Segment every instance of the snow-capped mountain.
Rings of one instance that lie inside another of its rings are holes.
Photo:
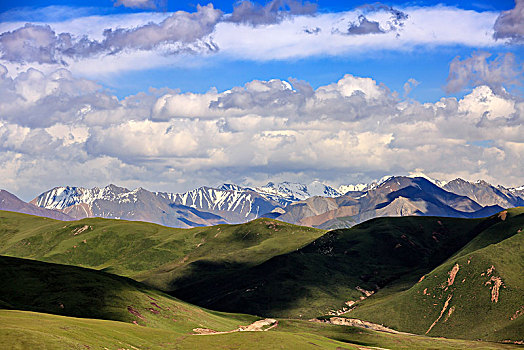
[[[245,222],[256,218],[280,206],[280,204],[249,189],[245,189],[238,186],[222,189],[203,187],[183,193],[150,192],[142,188],[131,190],[113,185],[104,187],[88,189],[80,187],[58,187],[43,193],[30,202],[37,206],[49,209],[56,209],[78,219],[86,217],[100,217],[150,221],[176,227],[200,226],[215,223],[217,220],[223,223],[236,223]],[[211,223],[205,221],[211,219]]]
[[[346,227],[380,216],[426,215],[470,218],[490,215],[504,209],[500,205],[483,206],[466,196],[453,193],[442,188],[425,178],[413,176],[392,176],[386,177],[367,186],[363,191],[350,191],[343,195],[335,198],[319,197],[311,198],[291,204],[285,208],[283,213],[279,215],[272,215],[273,218],[294,224],[324,228],[328,229]]]
[[[228,222],[219,216],[209,213],[201,212],[193,208],[169,202],[161,197],[142,188],[131,190],[113,185],[104,187],[88,189],[80,187],[58,187],[43,193],[34,199],[31,203],[43,208],[59,210],[64,213],[77,219],[88,217],[98,217],[145,221],[151,222],[174,227],[187,227],[204,226]]]
[[[489,213],[497,209],[524,205],[524,186],[510,189],[492,185],[484,181],[470,182],[460,179],[447,182],[432,179],[422,174],[415,174],[408,176],[387,176],[368,184],[344,185],[336,189],[317,180],[307,185],[289,182],[276,183],[270,182],[266,186],[246,187],[233,184],[224,184],[216,188],[204,186],[184,193],[152,192],[139,188],[132,190],[112,185],[101,188],[58,187],[43,193],[30,202],[38,207],[59,211],[73,218],[98,217],[148,221],[175,227],[190,227],[226,223],[242,223],[262,216],[274,218],[303,225],[326,227],[347,226],[376,216],[399,215],[444,215],[467,217]]]
[[[156,192],[155,194],[173,204],[186,206],[200,210],[215,213],[223,217],[232,223],[243,222],[254,219],[280,206],[280,204],[270,198],[265,197],[250,189],[230,184],[226,184],[219,187],[221,188],[202,187],[183,193],[176,193]]]
[[[345,194],[349,192],[364,192],[375,189],[384,183],[393,178],[400,177],[393,175],[387,175],[378,180],[375,180],[369,183],[365,184],[363,183],[355,185],[351,184],[339,186],[338,190],[341,195]],[[420,173],[411,173],[413,174],[402,176],[408,178],[423,178],[429,181],[435,185],[442,188],[448,182],[434,179],[424,174],[419,172]]]
[[[307,185],[296,183],[288,182],[276,183],[270,182],[264,186],[251,189],[262,195],[279,197],[288,200],[289,202],[293,202],[306,199],[314,196],[335,197],[339,196],[342,194],[332,187],[319,181],[314,181]]]
[[[193,216],[186,213],[190,207],[194,211],[190,212],[195,215],[195,211],[214,214],[213,221],[221,219],[225,222],[232,223],[241,223],[257,218],[278,208],[282,208],[291,203],[309,198],[313,196],[335,197],[341,195],[337,190],[318,181],[315,181],[308,185],[286,182],[275,184],[270,182],[265,186],[252,188],[239,186],[234,184],[224,184],[217,188],[208,187],[204,186],[184,193],[150,192],[142,188],[132,190],[112,185],[101,188],[97,187],[90,189],[79,187],[58,187],[43,193],[30,202],[42,208],[59,210],[75,218],[94,217],[116,218],[151,221],[171,226],[184,227],[188,226],[188,221],[200,225],[206,223],[194,218],[183,217],[182,224],[179,217],[183,214]],[[176,213],[171,213],[174,207],[177,207]],[[202,219],[202,215],[197,215]]]
[[[90,189],[79,187],[72,187],[68,186],[64,187],[57,187],[38,196],[31,202],[35,205],[49,209],[64,209],[79,204],[86,204],[91,205],[97,200],[101,200],[112,201],[118,203],[137,202],[137,193],[142,189],[140,188],[130,191],[124,188],[111,184],[102,188],[97,187]]]

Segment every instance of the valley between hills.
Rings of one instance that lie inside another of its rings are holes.
[[[524,342],[524,286],[522,276],[524,268],[524,207],[503,209],[488,217],[472,218],[432,216],[378,217],[347,228],[329,230],[293,224],[265,217],[238,224],[224,224],[183,229],[144,222],[97,218],[64,221],[9,211],[0,211],[0,348],[71,349],[341,349],[516,349]]]

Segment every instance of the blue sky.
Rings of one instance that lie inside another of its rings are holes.
[[[423,173],[446,181],[459,176],[473,181],[479,178],[509,186],[522,186],[524,144],[523,61],[524,49],[523,14],[524,1],[387,1],[382,3],[359,1],[321,1],[310,3],[293,0],[250,2],[215,1],[202,3],[166,0],[28,1],[0,3],[0,117],[0,176],[6,180],[5,187],[27,199],[50,187],[64,185],[101,186],[111,182],[131,187],[141,186],[155,190],[178,191],[225,182],[256,185],[269,181],[309,182],[316,179],[335,185],[365,182],[390,174]],[[284,4],[273,11],[269,5]]]
[[[451,45],[435,47],[420,46],[407,53],[395,50],[375,50],[369,55],[347,55],[306,57],[278,60],[257,61],[242,59],[209,61],[204,64],[192,67],[169,64],[159,67],[125,71],[94,78],[121,98],[145,90],[149,87],[166,87],[195,92],[205,92],[211,87],[226,90],[254,79],[268,80],[273,78],[286,79],[291,77],[307,81],[314,87],[330,83],[348,73],[360,76],[371,77],[397,91],[401,92],[404,84],[408,79],[413,78],[420,82],[419,86],[411,92],[411,97],[423,101],[436,101],[443,95],[450,62],[456,56],[467,57],[479,50],[487,49],[473,46]],[[54,22],[73,19],[79,16],[127,14],[132,13],[149,13],[152,9],[141,9],[116,6],[109,0],[98,1],[33,1],[3,2],[0,7],[2,19],[6,21],[21,21]],[[421,7],[446,6],[479,12],[508,10],[514,7],[513,0],[498,1],[390,1],[382,3],[394,7]],[[349,11],[365,4],[361,1],[318,1],[318,13]],[[195,11],[196,2],[170,1],[160,10],[169,11]],[[523,51],[522,46],[488,48],[490,53],[501,54],[512,52],[522,56]],[[232,12],[235,2],[227,1],[201,2],[202,6],[211,3],[217,8],[227,13]],[[465,94],[465,90],[449,95],[458,96]],[[49,6],[63,7],[59,12]],[[319,66],[330,68],[319,70]]]
[[[100,0],[92,1],[48,1],[20,0],[16,2],[4,2],[0,4],[0,11],[4,12],[15,9],[26,8],[40,8],[48,6],[88,7],[92,8],[92,13],[124,13],[142,11],[142,9],[133,9],[122,7],[115,7],[111,1]],[[478,11],[492,10],[499,11],[508,10],[514,7],[514,1],[510,0],[492,1],[478,0],[480,1],[451,1],[385,1],[382,3],[392,6],[432,6],[439,5],[452,6],[470,10],[480,10]],[[362,5],[365,2],[359,1],[349,1],[321,0],[317,2],[320,11],[327,12],[346,11]],[[172,1],[167,3],[166,11],[175,11],[179,10],[190,11],[194,10],[197,3],[204,5],[209,2],[198,2]],[[227,12],[232,12],[235,2],[224,0],[212,1],[215,6]]]

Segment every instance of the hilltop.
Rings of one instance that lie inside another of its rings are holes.
[[[484,230],[462,249],[433,270],[421,276],[419,281],[405,291],[379,294],[361,303],[348,317],[360,318],[379,323],[401,330],[427,335],[474,339],[524,341],[524,309],[522,303],[524,299],[524,282],[521,275],[524,270],[524,207],[501,212],[498,216],[498,222]]]
[[[214,265],[211,273],[219,275],[225,270],[234,272],[240,267],[258,265],[274,256],[293,251],[309,243],[322,235],[325,231],[308,227],[302,227],[267,219],[259,219],[243,224],[183,229],[171,228],[144,222],[92,218],[69,222],[60,221],[10,212],[0,212],[0,254],[105,270],[139,280],[146,280],[150,284],[168,291],[172,282],[177,276],[189,274],[201,263]],[[199,278],[204,278],[205,270]]]

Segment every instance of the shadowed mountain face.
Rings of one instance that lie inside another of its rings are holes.
[[[377,218],[347,229],[330,231],[301,249],[274,257],[256,266],[237,266],[228,273],[210,277],[209,272],[218,268],[203,259],[196,264],[181,279],[171,282],[176,296],[196,304],[225,311],[243,310],[254,314],[288,317],[310,317],[328,312],[332,308],[341,308],[346,301],[357,301],[367,294],[361,290],[375,291],[395,283],[400,279],[416,279],[436,267],[485,229],[501,220],[497,218],[485,219],[467,219],[428,217],[404,217],[400,218]]]
[[[169,296],[161,292],[130,279],[99,271],[78,267],[10,257],[0,255],[0,308],[34,311],[75,317],[104,319],[132,323],[148,327],[160,328],[182,332],[187,332],[204,324],[208,327],[229,330],[237,326],[239,321],[255,319],[255,317],[239,315],[223,315],[212,313]]]
[[[345,195],[335,198],[324,198],[316,197],[292,204],[285,208],[284,213],[276,218],[282,221],[328,229],[350,226],[375,217],[394,216],[437,216],[467,218],[487,216],[502,210],[498,205],[486,209],[468,197],[458,195],[447,191],[437,186],[433,183],[423,178],[399,177],[393,177],[365,192],[349,192]]]
[[[0,190],[0,210],[10,211],[33,215],[41,216],[64,221],[73,220],[73,218],[64,213],[57,210],[51,210],[44,208],[39,207],[30,203],[24,202],[14,195],[4,190]]]

